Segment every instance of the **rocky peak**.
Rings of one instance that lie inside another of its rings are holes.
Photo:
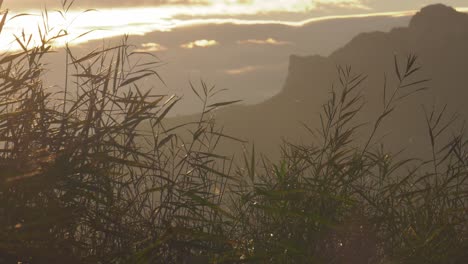
[[[430,5],[423,8],[412,18],[409,25],[410,29],[421,31],[428,31],[426,30],[435,31],[442,31],[440,30],[449,31],[467,31],[468,15],[464,13],[457,12],[454,8],[441,4],[436,4],[434,5]]]

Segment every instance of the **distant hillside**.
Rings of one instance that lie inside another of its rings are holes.
[[[412,18],[408,27],[394,29],[387,33],[375,32],[359,34],[347,44],[327,57],[317,56],[300,57],[292,55],[290,59],[288,76],[283,89],[279,94],[265,102],[257,105],[228,107],[217,112],[217,120],[225,126],[226,132],[255,143],[256,148],[275,157],[281,137],[297,142],[310,142],[311,138],[305,131],[301,121],[314,128],[319,125],[318,114],[322,105],[327,100],[333,83],[337,83],[337,65],[351,65],[354,72],[370,76],[362,86],[367,105],[363,112],[362,119],[368,121],[376,118],[382,107],[382,92],[385,72],[388,77],[388,89],[392,89],[396,79],[393,59],[395,54],[403,60],[407,54],[416,54],[419,58],[418,62],[422,67],[419,77],[432,79],[429,83],[430,89],[408,98],[400,105],[394,115],[388,120],[382,130],[386,136],[384,142],[396,151],[402,148],[416,149],[425,152],[429,146],[422,104],[431,109],[434,104],[441,108],[447,103],[449,113],[458,112],[465,118],[468,113],[466,102],[468,95],[468,34],[468,14],[456,12],[453,8],[438,4],[425,7]],[[232,152],[235,148],[229,144],[225,146],[225,152]],[[187,117],[178,120],[186,120],[191,118]]]

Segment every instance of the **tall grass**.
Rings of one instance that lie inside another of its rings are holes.
[[[134,53],[124,39],[120,45],[94,50],[79,58],[66,46],[65,65],[67,73],[63,92],[52,93],[52,89],[43,85],[46,69],[43,59],[54,50],[53,42],[67,34],[62,31],[57,35],[47,36],[47,28],[42,28],[42,42],[37,46],[30,45],[28,36],[17,37],[17,42],[22,48],[20,52],[3,54],[0,60],[0,127],[1,215],[0,254],[5,262],[44,263],[58,263],[64,260],[75,263],[140,262],[157,261],[166,263],[188,261],[189,257],[210,248],[219,247],[215,239],[221,233],[221,215],[228,214],[218,207],[225,187],[230,166],[229,159],[215,154],[216,145],[223,137],[223,133],[213,125],[210,114],[213,109],[224,104],[209,104],[208,98],[213,91],[203,83],[199,95],[203,102],[203,112],[196,124],[184,124],[177,128],[165,128],[161,122],[179,99],[175,97],[156,95],[148,88],[141,87],[142,80],[158,81],[159,76],[155,69],[160,64],[156,58],[150,56],[151,62],[139,63],[141,57],[151,55]],[[189,139],[179,137],[177,131],[183,128],[190,131],[193,136]],[[149,124],[152,131],[141,130]],[[64,1],[64,11],[70,7]],[[2,16],[6,22],[7,13]]]
[[[65,82],[60,93],[44,86],[47,70],[44,60],[54,49],[54,41],[67,35],[65,31],[50,35],[45,22],[40,45],[32,45],[25,34],[16,39],[22,51],[1,54],[0,60],[0,262],[48,263],[209,263],[464,263],[468,259],[467,224],[467,169],[468,159],[466,133],[461,130],[445,143],[443,134],[452,133],[456,119],[446,117],[447,109],[427,111],[428,143],[432,148],[431,159],[402,159],[380,147],[375,135],[403,98],[425,89],[426,79],[420,79],[416,56],[409,56],[405,62],[395,58],[396,84],[385,83],[383,93],[383,110],[373,123],[367,136],[356,118],[366,108],[360,88],[366,78],[362,75],[354,75],[350,68],[338,68],[338,88],[332,89],[329,100],[322,108],[320,130],[309,129],[314,145],[283,144],[281,162],[274,164],[256,154],[254,149],[244,156],[244,164],[235,164],[232,158],[217,154],[217,146],[227,140],[237,140],[216,126],[213,110],[235,102],[209,102],[216,90],[203,82],[192,86],[194,95],[200,99],[202,110],[196,122],[168,127],[163,120],[180,98],[157,94],[143,83],[162,83],[157,71],[160,61],[150,54],[133,52],[125,37],[119,45],[96,49],[82,56],[76,55],[71,47],[64,47]],[[64,0],[62,12],[66,12],[72,3]],[[8,14],[4,11],[0,29],[6,23]]]
[[[316,140],[314,145],[309,146],[286,143],[283,149],[283,157],[279,164],[271,164],[262,159],[263,169],[258,172],[254,153],[244,167],[250,168],[242,184],[234,207],[243,224],[239,226],[240,243],[238,254],[243,261],[269,263],[462,263],[468,259],[467,222],[468,218],[467,151],[468,143],[465,130],[454,131],[456,118],[446,118],[446,108],[440,111],[434,109],[426,115],[428,143],[432,148],[431,158],[416,157],[409,159],[399,158],[399,154],[386,151],[374,136],[403,98],[426,89],[427,80],[419,77],[419,68],[416,56],[408,56],[405,65],[395,56],[395,74],[398,80],[393,89],[389,89],[390,84],[385,81],[383,96],[383,110],[374,122],[367,137],[357,117],[365,105],[359,87],[366,78],[361,75],[354,75],[350,68],[338,68],[340,89],[331,91],[330,99],[323,107],[320,130],[309,129],[310,133]],[[439,142],[445,133],[452,133],[449,142]]]

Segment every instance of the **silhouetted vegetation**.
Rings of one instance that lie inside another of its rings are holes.
[[[62,91],[55,93],[43,84],[48,69],[43,59],[53,50],[54,40],[66,35],[65,30],[53,35],[45,23],[41,29],[42,42],[33,46],[26,35],[18,35],[17,40],[23,50],[0,55],[0,263],[225,263],[465,263],[468,258],[468,143],[463,130],[455,133],[455,119],[447,118],[446,109],[427,111],[426,117],[431,158],[400,158],[398,153],[388,153],[375,137],[376,132],[403,99],[426,88],[426,80],[420,77],[416,56],[409,56],[405,61],[395,57],[396,84],[386,83],[382,95],[382,113],[371,124],[370,135],[360,128],[364,125],[355,121],[365,105],[360,88],[366,76],[354,75],[350,67],[338,68],[339,85],[332,90],[321,114],[321,130],[308,129],[316,143],[312,145],[283,143],[281,161],[272,163],[265,157],[256,154],[254,147],[244,153],[243,163],[236,164],[233,157],[218,155],[216,147],[228,139],[243,143],[216,125],[213,110],[235,102],[209,102],[216,90],[203,82],[191,87],[203,106],[197,122],[167,127],[163,120],[179,98],[155,94],[154,90],[142,86],[142,80],[161,81],[156,69],[161,63],[153,55],[133,52],[125,38],[121,45],[97,49],[79,57],[67,45],[64,61],[67,72]],[[445,134],[453,135],[448,143],[438,140]],[[4,12],[0,28],[6,23],[8,13]],[[64,13],[71,4],[64,1]]]

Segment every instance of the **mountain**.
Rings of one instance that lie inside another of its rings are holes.
[[[431,110],[434,106],[438,109],[442,109],[446,103],[448,114],[456,112],[463,118],[468,116],[466,101],[468,97],[468,26],[468,15],[457,11],[450,7],[439,4],[424,7],[411,19],[407,27],[395,28],[388,32],[372,32],[359,34],[344,46],[327,56],[290,56],[288,76],[281,92],[265,102],[250,106],[236,106],[218,110],[215,116],[228,133],[255,143],[255,148],[276,158],[282,137],[295,142],[311,142],[313,139],[304,128],[302,122],[313,128],[317,128],[319,124],[319,111],[329,97],[332,84],[338,84],[337,65],[351,65],[353,72],[366,74],[368,78],[362,85],[364,97],[367,103],[359,120],[375,120],[382,109],[383,83],[386,74],[388,89],[393,89],[397,82],[395,71],[394,57],[405,60],[407,55],[414,54],[418,56],[417,64],[421,66],[421,71],[417,73],[418,78],[431,80],[427,83],[429,89],[409,97],[399,104],[396,110],[380,130],[385,138],[381,143],[389,146],[392,151],[403,149],[425,153],[430,147],[424,112],[424,108]],[[230,152],[236,149],[235,145],[225,144],[223,151]],[[184,122],[192,117],[179,118]],[[368,124],[367,131],[371,128]]]

